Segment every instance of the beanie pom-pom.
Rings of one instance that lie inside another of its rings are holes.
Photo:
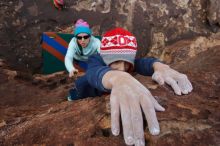
[[[79,26],[89,27],[89,24],[85,21],[82,19],[78,19],[75,25],[75,27],[81,27]]]
[[[90,28],[88,23],[82,19],[78,19],[76,23],[75,22],[75,26],[74,35],[76,36],[81,33],[86,33],[90,35],[91,35],[92,32]]]

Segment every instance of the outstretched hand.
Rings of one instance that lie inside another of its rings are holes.
[[[157,135],[160,131],[159,124],[156,115],[155,110],[159,111],[163,111],[165,110],[154,98],[146,87],[145,87],[138,81],[129,74],[124,72],[116,71],[111,71],[112,73],[108,72],[103,78],[103,84],[112,89],[110,97],[111,111],[111,127],[113,135],[117,136],[120,132],[120,114],[121,116],[124,139],[126,144],[131,145],[135,144],[136,146],[145,145],[144,134],[143,122],[142,111],[143,110],[145,116],[148,124],[149,130],[152,135]],[[109,80],[111,84],[104,82]]]
[[[163,64],[159,62],[157,62],[153,64],[154,70],[154,74],[152,75],[152,79],[158,83],[158,84],[163,85],[165,83],[166,83],[172,87],[174,91],[177,95],[186,94],[190,93],[193,89],[192,85],[189,80],[185,74],[180,73],[177,71],[171,68],[167,65]]]
[[[72,77],[73,77],[77,76],[78,72],[78,69],[73,69],[69,74],[70,79]]]

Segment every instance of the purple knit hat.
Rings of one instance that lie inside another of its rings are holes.
[[[78,19],[75,25],[74,35],[76,36],[81,33],[86,33],[90,35],[91,35],[91,32],[92,34],[90,27],[89,29],[89,24],[85,21],[82,19]]]

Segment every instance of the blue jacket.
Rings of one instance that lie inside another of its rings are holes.
[[[72,89],[70,91],[71,98],[74,100],[80,99],[88,97],[92,97],[99,96],[103,95],[104,93],[108,93],[111,91],[106,89],[105,89],[103,85],[102,84],[102,79],[105,73],[111,70],[111,68],[105,64],[100,54],[96,54],[89,57],[88,63],[88,67],[85,75],[77,79],[75,83],[75,87]],[[151,76],[153,73],[154,72],[153,67],[153,63],[155,62],[159,62],[159,60],[155,58],[142,58],[138,59],[135,59],[134,68],[134,72],[136,72],[139,74],[146,76]]]

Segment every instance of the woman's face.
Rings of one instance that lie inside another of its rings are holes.
[[[87,47],[89,43],[90,39],[90,35],[89,35],[86,33],[81,33],[76,36],[78,42],[82,47],[83,48]]]
[[[110,64],[109,66],[114,70],[125,71],[125,72],[129,71],[130,67],[131,67],[130,63],[129,63],[125,61],[119,60],[120,61],[116,61]]]

